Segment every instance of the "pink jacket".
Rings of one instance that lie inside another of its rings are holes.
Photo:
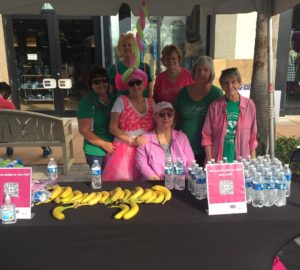
[[[212,157],[217,161],[223,159],[223,151],[224,141],[226,133],[227,123],[226,103],[225,96],[223,96],[211,104],[208,110],[205,121],[202,131],[202,146],[211,145],[212,147]],[[250,150],[255,150],[258,144],[257,139],[256,108],[252,100],[244,97],[240,95],[240,107],[239,105],[240,112],[236,128],[235,145],[235,154],[236,158],[240,156],[245,157],[250,154]]]
[[[137,149],[136,158],[136,164],[137,168],[142,176],[143,180],[149,180],[151,177],[156,176],[163,180],[164,178],[165,156],[165,152],[157,140],[156,133],[153,131],[146,134],[148,137],[149,141],[147,144],[139,146]],[[183,161],[186,166],[186,172],[190,162],[194,159],[194,155],[188,139],[186,135],[181,131],[177,131],[173,130],[172,134],[171,153],[174,164],[178,158],[176,157],[181,157]]]

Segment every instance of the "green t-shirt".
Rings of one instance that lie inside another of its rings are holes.
[[[108,70],[109,78],[109,84],[114,86],[116,88],[115,83],[116,69],[115,64],[111,64]],[[149,64],[141,62],[138,68],[146,72],[148,76],[148,83],[153,81],[152,80],[151,69],[149,65]],[[118,63],[117,61],[118,72],[123,75],[128,68],[128,67],[123,64],[124,63],[120,61]],[[117,88],[116,90],[116,97],[120,96],[121,95],[127,95],[129,94],[128,90],[120,91],[119,92]],[[148,89],[144,89],[143,94],[144,97],[148,97]]]
[[[239,106],[240,102],[239,101],[235,102],[227,100],[226,99],[226,104],[227,118],[228,120],[226,132],[224,143],[223,153],[223,157],[227,157],[228,162],[231,163],[235,160],[235,144],[236,126],[237,124],[240,111]]]
[[[94,91],[89,91],[86,97],[80,100],[78,107],[77,116],[78,119],[91,118],[92,122],[93,132],[102,139],[106,141],[113,141],[113,136],[109,132],[109,128],[110,114],[113,104],[113,100],[111,100],[111,104],[107,105],[99,101],[98,97]],[[85,139],[84,140],[83,149],[85,154],[90,155],[101,156],[105,156],[106,152],[101,148],[97,146],[92,144]]]
[[[201,145],[202,134],[202,130],[207,112],[210,104],[217,99],[223,95],[222,90],[217,87],[213,85],[207,95],[201,101],[196,101],[192,99],[188,92],[187,87],[181,89],[180,93],[177,96],[175,101],[173,105],[175,110],[179,116],[177,129],[181,129],[188,137],[194,153],[196,155],[204,155],[204,149]]]

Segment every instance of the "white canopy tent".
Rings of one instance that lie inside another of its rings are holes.
[[[296,5],[300,4],[300,0],[190,0],[186,1],[182,0],[147,0],[148,11],[149,15],[156,16],[187,16],[191,14],[192,10],[195,5],[200,5],[204,12],[209,15],[216,14],[224,14],[247,13],[255,11],[269,16],[268,27],[268,83],[269,81],[268,92],[269,132],[269,152],[271,157],[274,158],[275,132],[274,94],[272,71],[273,64],[272,57],[272,44],[271,16],[282,12],[292,8]],[[125,2],[129,5],[134,14],[138,14],[142,3],[138,0],[50,0],[49,2],[54,8],[56,14],[61,15],[95,16],[100,15],[113,15],[117,14],[121,5]],[[46,2],[42,0],[0,0],[0,14],[40,14],[43,4]]]

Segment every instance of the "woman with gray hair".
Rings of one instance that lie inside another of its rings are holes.
[[[195,81],[192,85],[182,88],[174,103],[174,108],[178,116],[178,129],[181,129],[188,137],[194,153],[197,162],[200,166],[204,166],[205,154],[204,148],[201,145],[202,130],[208,109],[211,103],[223,95],[222,90],[212,84],[215,77],[215,73],[212,58],[208,56],[200,56],[194,64],[191,71],[193,80]]]

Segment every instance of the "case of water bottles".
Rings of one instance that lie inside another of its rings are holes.
[[[238,161],[233,162],[242,162],[244,166],[244,172],[246,196],[247,203],[255,207],[262,208],[260,207],[282,206],[286,205],[286,198],[290,196],[291,190],[291,183],[292,173],[289,167],[289,164],[282,164],[279,159],[275,158],[271,159],[269,155],[259,156],[255,159],[252,159],[250,155],[245,158],[239,157]],[[187,173],[187,188],[196,199],[201,200],[205,199],[207,196],[207,187],[205,170],[197,164],[195,160],[192,160]],[[170,157],[166,159],[165,170],[165,186],[169,189],[183,190],[185,187],[185,173],[181,158],[178,158],[174,165]],[[227,163],[227,158],[225,157],[217,163]],[[216,163],[213,159],[207,163]]]

